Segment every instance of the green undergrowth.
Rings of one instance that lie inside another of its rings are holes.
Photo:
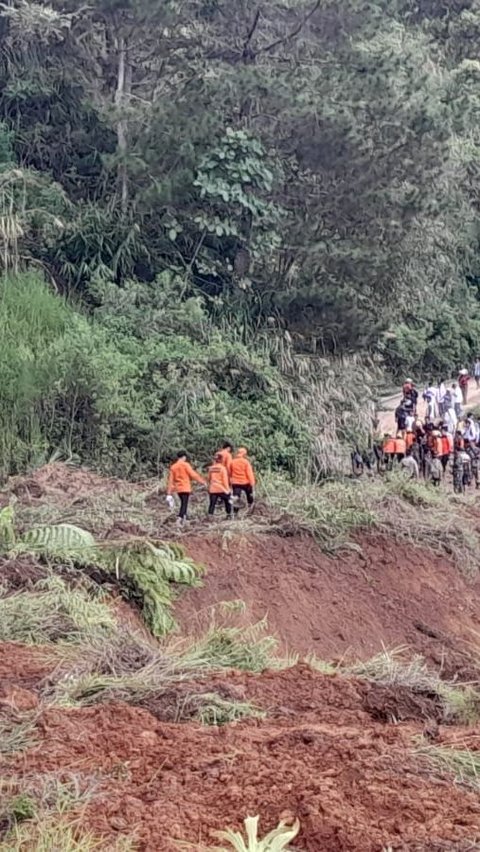
[[[21,591],[11,595],[0,596],[0,641],[7,642],[11,641],[32,644],[44,644],[50,642],[70,642],[81,643],[93,635],[105,638],[114,632],[116,622],[111,607],[99,597],[93,595],[90,588],[70,588],[63,579],[53,574],[45,580],[41,580],[29,591]]]
[[[33,713],[27,713],[20,715],[16,714],[15,718],[6,717],[0,719],[0,755],[6,755],[20,752],[30,747],[36,743],[35,727],[36,723],[36,719]]]
[[[423,744],[417,748],[417,754],[424,759],[433,767],[441,772],[454,773],[456,783],[462,784],[474,789],[475,791],[480,792],[480,752],[473,751],[468,749],[459,749],[448,746],[436,746]]]
[[[267,475],[262,478],[261,489],[266,501],[278,514],[272,521],[272,527],[280,531],[287,526],[313,535],[326,553],[334,553],[340,550],[359,547],[355,540],[355,533],[369,531],[390,539],[431,550],[435,553],[451,557],[464,573],[470,576],[475,575],[480,566],[480,536],[475,520],[467,513],[471,501],[469,497],[455,498],[446,490],[433,488],[423,482],[414,482],[404,477],[400,471],[384,476],[357,480],[349,479],[297,486],[277,476]]]
[[[444,723],[476,724],[480,719],[480,691],[472,685],[444,681],[437,672],[431,670],[423,657],[419,655],[409,656],[408,649],[401,647],[390,651],[386,650],[366,661],[348,665],[339,665],[337,672],[365,679],[383,686],[394,687],[405,687],[418,695],[437,696],[442,706]]]
[[[86,830],[81,823],[82,812],[95,797],[97,790],[97,782],[83,775],[63,772],[61,777],[55,773],[36,774],[29,777],[13,777],[0,785],[0,821],[3,831],[3,840],[0,839],[0,852],[75,852],[133,852],[138,847],[128,838],[110,842]]]
[[[119,700],[138,705],[155,698],[188,683],[194,684],[226,669],[259,672],[279,666],[279,660],[275,655],[276,641],[266,633],[266,624],[263,622],[248,628],[217,626],[195,640],[165,640],[158,645],[134,632],[121,628],[108,641],[99,641],[96,637],[84,645],[74,661],[69,653],[50,679],[51,683],[45,696],[48,701],[65,706],[90,705],[109,700]],[[231,712],[234,716],[251,714],[254,708],[221,706],[221,700],[216,710],[205,711],[205,716]],[[190,700],[199,690],[192,685],[192,692],[183,695],[183,700]]]
[[[71,524],[45,525],[29,529],[20,537],[15,533],[12,507],[8,507],[0,512],[0,545],[4,553],[12,557],[28,553],[48,563],[59,566],[68,565],[86,569],[97,569],[118,586],[127,598],[132,598],[140,605],[146,623],[154,636],[161,637],[175,629],[176,625],[172,612],[176,585],[194,586],[198,583],[202,569],[187,557],[181,545],[132,537],[121,540],[96,541],[91,533]],[[25,598],[20,596],[13,601],[9,597],[3,602],[4,612],[14,611],[23,605]],[[42,599],[38,588],[32,601],[37,615],[37,623],[43,616]],[[77,609],[81,610],[81,601],[74,589],[71,593]],[[14,630],[8,621],[5,631]],[[27,612],[26,623],[34,617]],[[93,615],[93,604],[87,611]],[[38,634],[44,636],[39,625]],[[68,594],[64,588],[63,599]],[[20,634],[23,628],[18,626]],[[21,635],[16,638],[21,641]]]
[[[223,698],[215,692],[209,693],[193,694],[188,697],[188,705],[195,708],[194,718],[202,724],[208,726],[221,726],[250,718],[266,718],[266,713],[247,700],[243,702],[227,700]]]

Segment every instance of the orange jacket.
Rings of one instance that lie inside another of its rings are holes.
[[[452,436],[443,434],[441,438],[442,446],[442,455],[449,455],[453,449],[453,445]]]
[[[395,441],[395,453],[400,454],[405,454],[406,450],[406,443],[405,439],[401,438],[396,438]]]
[[[388,455],[393,454],[396,452],[395,447],[395,439],[391,437],[389,437],[384,441],[383,446],[383,452]]]
[[[216,462],[209,467],[208,474],[208,489],[210,494],[222,494],[229,493],[230,489],[228,473],[226,466],[222,463],[218,463]]]
[[[231,452],[227,448],[220,450],[214,455],[220,455],[222,458],[222,463],[225,467],[229,476],[230,476],[232,463],[233,460]]]
[[[204,478],[194,470],[188,462],[180,459],[170,466],[167,490],[167,494],[178,493],[191,493],[192,489],[192,480],[205,484]]]
[[[415,442],[415,435],[412,431],[408,431],[405,436],[406,448],[409,449]]]
[[[247,449],[240,448],[232,462],[230,477],[232,485],[248,485],[255,486],[255,478],[251,463],[246,457],[247,453]]]
[[[435,452],[438,456],[442,456],[443,454],[443,440],[441,436],[438,436],[433,438],[433,452]]]

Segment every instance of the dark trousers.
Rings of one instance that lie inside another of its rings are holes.
[[[180,500],[180,509],[178,517],[184,520],[187,516],[188,506],[189,502],[190,494],[189,492],[177,493]]]
[[[226,513],[229,517],[232,513],[232,506],[230,494],[224,493],[209,494],[209,504],[208,515],[214,515],[215,510],[216,506],[219,501],[224,503]]]
[[[233,497],[237,498],[241,496],[242,492],[245,494],[248,506],[252,506],[254,502],[253,493],[253,487],[248,484],[244,485],[233,485]],[[237,507],[234,511],[238,511]]]

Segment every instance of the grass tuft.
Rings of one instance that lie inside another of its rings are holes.
[[[95,598],[84,588],[69,588],[60,577],[53,575],[45,580],[39,581],[31,591],[21,591],[9,596],[0,597],[0,642],[14,641],[29,644],[45,644],[51,642],[81,642],[93,634],[97,634],[105,637],[112,634],[116,625],[114,616],[110,608],[103,602]]]
[[[460,750],[452,747],[440,746],[422,745],[417,750],[417,754],[422,757],[439,770],[454,773],[456,782],[473,788],[480,791],[480,753],[467,750]]]
[[[214,692],[188,696],[188,706],[198,706],[194,718],[202,724],[208,726],[220,726],[243,720],[249,718],[265,718],[266,713],[253,705],[251,702],[239,702],[226,700]]]
[[[443,706],[444,721],[465,724],[475,724],[480,718],[480,692],[471,685],[462,685],[443,681],[438,674],[429,669],[423,657],[416,655],[411,659],[406,658],[407,648],[402,647],[389,651],[384,651],[369,660],[340,668],[343,673],[373,681],[381,685],[406,687],[419,694],[438,696]]]

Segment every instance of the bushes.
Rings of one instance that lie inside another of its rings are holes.
[[[266,352],[257,352],[210,326],[199,299],[182,297],[181,283],[167,274],[153,285],[127,284],[123,289],[106,284],[91,293],[99,304],[91,321],[58,296],[39,278],[32,274],[0,279],[0,297],[4,304],[0,326],[2,383],[0,389],[1,462],[4,472],[13,472],[44,462],[54,452],[114,474],[158,473],[179,448],[186,446],[199,463],[206,463],[224,436],[255,448],[259,465],[293,473],[300,462],[306,465],[309,441],[293,404],[287,404],[283,393],[286,383]]]

